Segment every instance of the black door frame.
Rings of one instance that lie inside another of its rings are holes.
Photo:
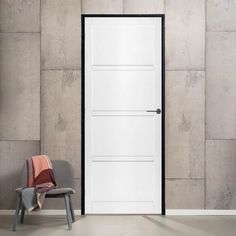
[[[162,125],[161,129],[162,135],[162,181],[162,215],[166,215],[165,200],[165,15],[163,14],[82,14],[81,17],[81,214],[84,215],[85,213],[85,18],[90,17],[156,17],[161,18],[162,22]]]

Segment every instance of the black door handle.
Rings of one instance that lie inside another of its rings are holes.
[[[161,109],[157,108],[159,109],[153,110],[148,110],[145,112],[154,112],[158,114],[161,114]]]

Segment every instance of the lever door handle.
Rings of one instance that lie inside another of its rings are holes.
[[[153,110],[148,110],[145,112],[154,112],[158,114],[161,114],[161,109],[157,108],[159,109]]]

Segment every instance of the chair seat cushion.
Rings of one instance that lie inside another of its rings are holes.
[[[75,192],[76,191],[72,188],[57,188],[53,189],[47,192],[46,195],[53,195],[68,194],[74,194]],[[21,192],[22,188],[16,188],[16,190],[17,192]]]
[[[75,192],[75,190],[71,188],[57,188],[53,189],[47,192],[46,195],[52,195],[67,194],[74,194]]]

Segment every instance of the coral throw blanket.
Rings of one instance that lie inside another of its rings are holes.
[[[44,155],[40,155],[38,156],[34,156],[31,158],[27,160],[28,175],[27,182],[27,188],[22,189],[22,200],[25,206],[29,211],[33,211],[39,209],[41,209],[45,198],[46,192],[56,187],[56,184],[54,176],[51,162],[48,157],[49,156]]]

